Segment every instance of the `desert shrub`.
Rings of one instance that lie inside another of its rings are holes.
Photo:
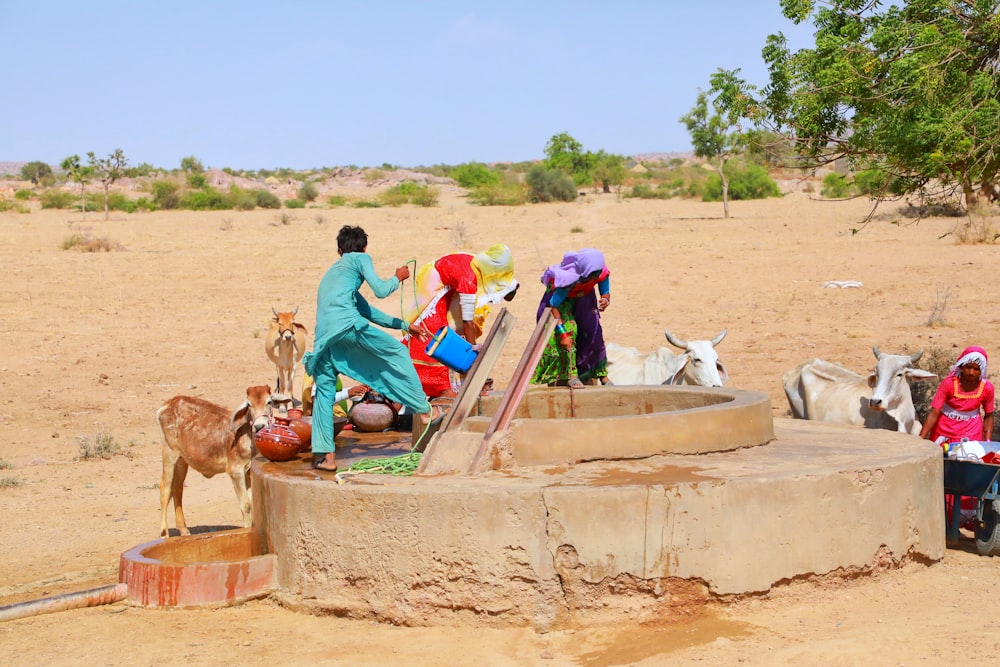
[[[175,182],[164,180],[157,180],[152,183],[152,189],[153,201],[157,209],[170,210],[176,209],[180,207],[182,198],[179,185]]]
[[[244,189],[234,184],[229,187],[228,198],[231,207],[237,210],[245,211],[254,210],[257,206],[257,198],[255,192]]]
[[[43,190],[39,195],[39,200],[43,209],[66,209],[73,208],[78,199],[73,193],[55,189]]]
[[[766,169],[761,165],[750,163],[743,168],[735,170],[730,179],[729,196],[735,200],[742,200],[761,199],[780,196],[780,190],[775,182],[769,176]],[[721,179],[720,181],[720,199],[721,197]]]
[[[121,211],[129,213],[135,212],[138,208],[135,200],[130,199],[121,193],[115,192],[110,192],[108,196],[108,206],[109,210]],[[103,210],[103,196],[101,196],[100,210]],[[98,210],[96,209],[91,209],[88,202],[88,210]]]
[[[643,199],[669,199],[671,196],[671,190],[662,183],[655,188],[646,183],[634,184],[630,192],[631,193],[625,196]]]
[[[0,479],[0,488],[15,488],[23,485],[24,481],[14,477],[6,476]]]
[[[8,470],[13,468],[14,466],[10,463],[2,459],[0,459],[0,470]]]
[[[347,205],[347,199],[340,195],[333,195],[328,197],[327,201],[328,205],[335,207],[339,207]]]
[[[23,204],[17,201],[0,198],[0,212],[9,212],[11,211],[21,213],[29,213],[30,209]]]
[[[421,186],[411,197],[411,201],[414,205],[422,207],[435,207],[438,203],[439,192],[436,188],[425,186]]]
[[[751,164],[740,165],[728,163],[726,167],[726,173],[729,180],[729,188],[728,195],[730,201],[741,200],[761,199],[774,196],[780,196],[780,189],[767,173],[765,168],[759,165]],[[701,196],[703,201],[722,201],[722,181],[718,173],[713,173],[708,176]]]
[[[259,189],[254,191],[257,206],[261,208],[270,209],[281,209],[281,201],[279,197],[269,190]]]
[[[363,173],[362,178],[368,185],[372,185],[385,178],[385,173],[378,169],[368,169]]]
[[[571,178],[561,171],[548,169],[540,165],[536,165],[528,171],[525,181],[528,187],[528,200],[534,202],[571,201],[576,199],[578,195],[576,186]]]
[[[367,200],[358,200],[353,203],[355,208],[381,208],[381,203],[377,201]]]
[[[299,188],[297,194],[299,199],[309,202],[313,202],[318,196],[319,192],[315,184],[311,181],[307,181]]]
[[[285,200],[284,205],[286,208],[293,209],[299,209],[305,207],[305,202],[300,199],[293,198]]]
[[[27,201],[31,199],[34,193],[30,190],[24,189],[18,189],[15,193],[15,199],[22,201]]]
[[[849,183],[844,175],[836,172],[831,172],[823,177],[822,182],[821,195],[828,198],[845,198],[850,194],[851,190]]]
[[[191,191],[185,194],[181,199],[179,208],[194,210],[227,210],[232,208],[231,204],[225,196],[215,188],[208,187],[203,189]]]
[[[500,175],[482,163],[470,162],[455,167],[449,174],[461,187],[472,189],[487,185],[495,185],[500,183]]]
[[[511,206],[524,205],[527,201],[527,192],[525,187],[518,183],[504,183],[502,184],[491,184],[478,186],[471,191],[468,198],[470,203],[483,206]]]
[[[61,248],[65,250],[75,249],[81,252],[110,252],[124,249],[119,242],[103,237],[96,238],[88,234],[74,233],[62,241]]]
[[[130,453],[126,452],[117,441],[107,430],[106,426],[102,426],[92,442],[87,436],[78,436],[79,450],[77,460],[109,459],[117,455],[121,455],[130,457]]]
[[[206,187],[207,183],[207,176],[203,173],[197,172],[193,172],[187,174],[187,184],[194,189],[201,189]]]
[[[398,188],[400,187],[398,186],[379,193],[378,198],[382,205],[396,207],[406,204],[409,200],[409,196]]]
[[[856,193],[867,195],[878,195],[887,187],[888,183],[886,173],[877,169],[859,170],[854,175],[853,185]]]

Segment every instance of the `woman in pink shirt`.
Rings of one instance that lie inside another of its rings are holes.
[[[987,380],[987,356],[982,347],[970,346],[964,350],[947,377],[942,380],[932,401],[930,411],[922,427],[920,437],[934,441],[943,436],[949,442],[957,442],[964,438],[973,441],[990,441],[994,422],[994,385]]]

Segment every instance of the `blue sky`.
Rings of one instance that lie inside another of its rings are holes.
[[[587,149],[627,155],[690,150],[689,136],[677,119],[691,108],[716,68],[740,69],[748,80],[763,85],[767,73],[760,55],[767,34],[783,32],[794,49],[811,46],[812,26],[796,26],[781,15],[778,0],[630,0],[356,1],[160,0],[0,0],[0,91],[0,161],[41,160],[55,165],[68,155],[123,149],[130,162],[177,169],[183,156],[197,156],[206,167],[256,169],[394,165],[407,166],[529,160],[543,157],[545,144],[553,135],[567,131]]]

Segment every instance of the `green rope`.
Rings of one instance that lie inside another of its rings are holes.
[[[373,458],[364,458],[351,465],[347,472],[356,472],[376,474],[387,474],[397,476],[406,476],[413,475],[418,468],[422,452],[410,452],[410,453],[393,457]]]

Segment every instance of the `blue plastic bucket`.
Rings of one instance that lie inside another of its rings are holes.
[[[477,354],[466,340],[447,326],[443,326],[437,331],[426,347],[425,351],[427,355],[440,362],[449,368],[460,373],[466,373],[476,358]]]

